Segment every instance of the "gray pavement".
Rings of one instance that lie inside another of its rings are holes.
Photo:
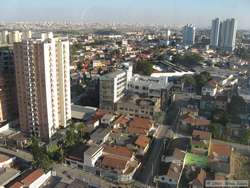
[[[155,139],[153,142],[151,147],[152,149],[149,154],[148,158],[147,158],[145,163],[138,173],[136,174],[135,179],[140,182],[147,185],[152,185],[154,176],[158,173],[160,159],[163,149],[164,144],[164,140],[162,139]]]
[[[2,147],[0,147],[0,153],[8,154],[9,155],[13,155],[26,161],[30,162],[34,159],[33,158],[32,154],[29,153],[25,151],[21,150],[15,150],[17,151],[9,149]]]

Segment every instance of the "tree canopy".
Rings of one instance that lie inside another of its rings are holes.
[[[133,69],[135,74],[136,73],[142,75],[150,76],[152,74],[153,70],[153,65],[148,61],[143,61],[135,63]]]
[[[189,52],[183,55],[179,55],[179,54],[173,56],[173,58],[172,62],[175,63],[189,67],[191,67],[196,66],[200,64],[200,62],[204,60],[204,58],[198,54]]]

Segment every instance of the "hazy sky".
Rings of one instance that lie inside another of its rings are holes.
[[[47,20],[58,21],[67,20],[88,22],[123,23],[159,24],[170,26],[181,26],[187,23],[192,23],[200,27],[206,27],[210,25],[211,19],[218,17],[222,18],[231,17],[235,17],[238,21],[239,28],[245,28],[250,29],[250,0],[1,0],[0,9],[0,21],[42,21]]]

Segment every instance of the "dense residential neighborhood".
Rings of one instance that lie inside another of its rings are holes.
[[[181,27],[151,26],[95,23],[25,22],[0,23],[0,187],[15,188],[61,188],[76,188],[80,187],[93,188],[181,188],[226,187],[227,182],[233,187],[249,187],[250,177],[250,31],[238,28],[236,17],[223,20],[215,17],[207,28],[197,27],[193,24],[185,24]]]

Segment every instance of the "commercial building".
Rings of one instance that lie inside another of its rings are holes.
[[[8,47],[1,47],[0,50],[0,123],[8,121],[16,118],[17,116],[17,107],[16,109],[17,104],[16,87],[16,83],[14,73],[15,75],[13,56],[13,51]]]
[[[161,103],[160,98],[142,98],[137,95],[127,95],[117,102],[117,112],[124,115],[135,116],[153,119],[154,115],[158,112],[160,111]]]
[[[152,77],[148,76],[134,75],[128,83],[128,91],[129,91],[136,94],[148,97],[161,97],[162,90],[167,88],[168,86],[168,77]]]
[[[115,104],[118,100],[124,96],[125,88],[126,90],[127,79],[126,72],[122,70],[120,70],[115,72],[109,73],[100,77],[100,103],[99,107],[104,110],[111,111],[113,111],[115,108]]]
[[[69,58],[69,42],[67,39],[59,38],[49,38],[45,39],[34,39],[24,40],[21,42],[14,44],[14,53],[18,101],[19,121],[21,130],[30,135],[35,135],[42,138],[44,140],[48,140],[55,133],[58,128],[67,126],[66,125],[67,120],[71,119],[70,79]]]
[[[184,26],[183,31],[183,44],[186,45],[191,46],[195,44],[195,33],[196,29],[195,26],[187,24],[188,25]]]
[[[116,103],[124,96],[128,81],[132,78],[132,64],[128,62],[122,64],[122,68],[117,70],[117,71],[106,74],[100,77],[100,81],[99,88],[100,86],[99,106],[101,109],[112,112],[116,109]]]

